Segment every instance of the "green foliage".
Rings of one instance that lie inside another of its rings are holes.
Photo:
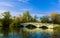
[[[25,11],[27,12],[23,13],[22,18],[23,22],[30,22],[32,18],[32,17],[29,12],[30,11]]]
[[[9,26],[13,28],[14,26],[14,28],[18,28],[20,24],[20,23],[33,22],[40,22],[36,19],[38,19],[36,15],[33,17],[30,15],[29,11],[24,12],[23,14],[18,17],[14,16],[14,18],[11,17],[13,16],[11,16],[9,11],[7,12],[5,12],[2,14],[3,18],[0,18],[0,26],[3,26],[3,28],[9,28]],[[50,15],[52,16],[44,16],[40,18],[41,23],[51,23],[51,22],[60,24],[60,14],[56,14],[54,13],[52,14]],[[51,20],[50,21],[50,19],[51,19]]]
[[[11,17],[10,12],[5,12],[1,15],[3,15],[2,24],[3,28],[6,28],[4,27],[9,28],[9,24],[10,25],[12,20]]]
[[[20,18],[18,17],[14,17],[14,19],[10,26],[11,27],[14,29],[18,28],[20,24]]]
[[[60,29],[60,26],[56,26],[56,27],[53,28],[55,29]]]
[[[60,24],[60,14],[54,13],[53,12],[50,16],[52,21],[53,21],[54,24],[57,24],[55,23]]]
[[[16,17],[15,15],[13,19],[12,16],[11,16],[9,11],[7,12],[2,13],[3,18],[0,19],[0,26],[3,26],[3,28],[10,28],[8,27],[12,28],[10,27],[14,28],[18,28],[20,24],[20,23],[31,22],[36,22],[37,20],[37,16],[32,17],[29,12],[30,11],[27,11],[21,15],[19,16],[21,17]]]
[[[34,18],[34,22],[37,22],[37,16],[35,14]]]
[[[49,21],[49,16],[44,16],[40,18],[41,22],[44,23],[48,23]]]
[[[2,27],[1,21],[0,23],[0,27]]]

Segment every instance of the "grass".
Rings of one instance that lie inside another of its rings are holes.
[[[55,29],[60,29],[60,26],[56,26],[56,27],[53,28]]]

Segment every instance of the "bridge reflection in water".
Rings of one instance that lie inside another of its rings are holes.
[[[45,29],[39,28],[40,26],[40,24],[38,25],[39,27],[36,27],[32,29],[29,28],[29,29],[23,26],[19,26],[23,28],[10,29],[6,30],[8,29],[4,30],[3,29],[3,33],[0,29],[1,33],[0,31],[0,38],[60,38],[60,31],[57,29],[49,29],[51,28]],[[37,26],[37,25],[36,24],[36,26]]]
[[[19,32],[15,32],[14,35],[14,37],[16,37],[15,34],[17,35],[17,38],[19,37],[20,38],[51,38],[53,34],[53,29],[48,29],[44,30],[39,28],[31,29],[26,28],[22,28]],[[19,36],[18,37],[18,35],[19,35]]]

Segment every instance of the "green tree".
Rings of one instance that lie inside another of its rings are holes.
[[[50,18],[51,16],[51,20],[54,22],[52,23],[60,23],[60,14],[55,13],[51,13]]]
[[[33,19],[35,23],[36,21],[37,23],[37,16],[35,15]]]
[[[14,19],[11,25],[12,25],[13,29],[15,29],[15,30],[19,28],[20,24],[20,18],[18,17],[14,17]]]
[[[48,23],[49,21],[49,16],[44,16],[40,18],[41,22],[44,23]]]
[[[11,12],[5,12],[1,15],[3,15],[2,24],[3,28],[9,28],[10,23],[11,25],[12,19],[10,13]]]
[[[30,11],[25,11],[27,12],[23,13],[22,18],[23,22],[30,22],[32,18],[29,12]]]

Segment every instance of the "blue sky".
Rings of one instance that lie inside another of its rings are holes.
[[[23,13],[28,10],[30,11],[30,13],[32,16],[37,15],[39,17],[46,15],[50,15],[51,12],[58,12],[59,14],[60,10],[60,0],[0,0],[0,14],[5,11],[10,11],[12,16],[18,16],[18,15]]]

